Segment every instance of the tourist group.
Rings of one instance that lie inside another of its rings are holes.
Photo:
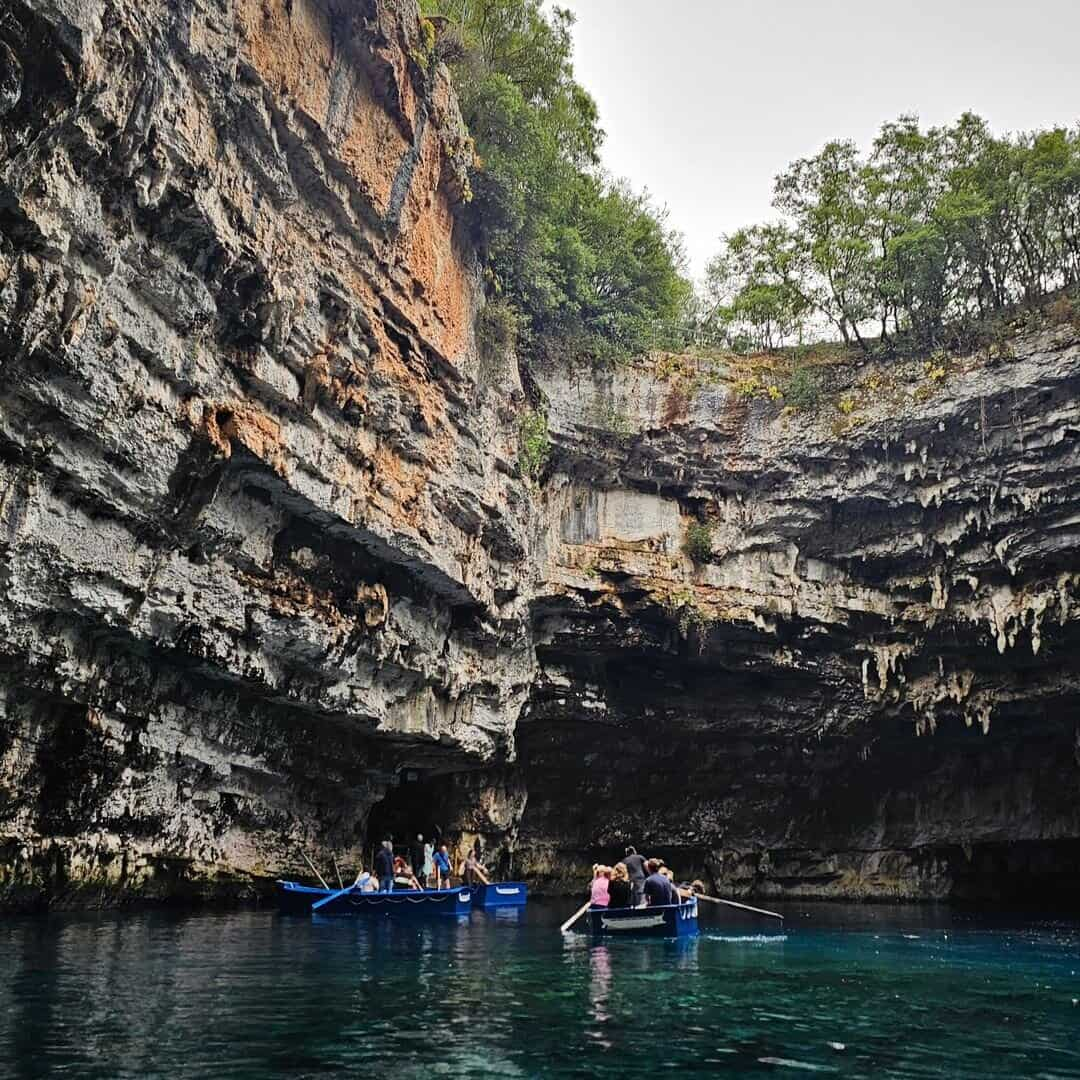
[[[364,893],[452,888],[452,863],[446,844],[437,847],[418,833],[409,850],[409,858],[394,854],[392,839],[384,839],[375,853],[372,872],[360,872],[355,885]],[[488,884],[487,869],[480,861],[479,850],[472,849],[459,868],[458,876],[466,885]]]
[[[705,893],[704,883],[698,880],[689,883],[675,884],[673,872],[658,858],[646,858],[638,854],[633,846],[627,846],[623,859],[613,866],[594,864],[591,888],[591,907],[610,909],[677,905],[697,894]]]

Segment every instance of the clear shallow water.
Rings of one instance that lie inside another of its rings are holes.
[[[361,919],[281,918],[272,913],[82,915],[0,920],[0,1077],[134,1077],[521,1076],[767,1075],[1080,1077],[1080,927],[1080,922],[1028,919],[985,921],[935,909],[788,905],[785,932],[776,934],[774,921],[704,912],[702,937],[690,942],[593,943],[582,934],[560,936],[556,926],[574,905],[533,905],[521,921],[474,914],[464,926],[434,922],[410,927]]]

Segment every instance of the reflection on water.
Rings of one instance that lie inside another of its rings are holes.
[[[350,1076],[389,1069],[396,1076],[645,1076],[663,1067],[687,1075],[753,1076],[788,1070],[828,1071],[849,1076],[1080,1076],[1080,928],[1075,922],[999,920],[990,923],[942,910],[789,906],[783,931],[758,921],[703,915],[701,937],[679,941],[593,940],[584,933],[561,936],[556,927],[573,907],[533,905],[526,909],[407,924],[361,918],[280,918],[271,913],[66,916],[0,921],[0,1076],[225,1078]]]
[[[597,1025],[604,1025],[610,1018],[606,1005],[611,987],[612,975],[610,954],[607,945],[599,944],[591,948],[589,955],[591,969],[590,998],[592,1009],[592,1018]],[[606,1038],[601,1028],[587,1033],[607,1049],[612,1045]]]

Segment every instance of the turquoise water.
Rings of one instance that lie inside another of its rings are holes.
[[[688,942],[591,943],[583,934],[560,935],[556,925],[574,906],[533,904],[520,920],[475,914],[463,926],[440,923],[406,926],[355,919],[281,918],[272,913],[83,915],[0,919],[0,1077],[221,1078],[363,1076],[633,1077],[657,1074],[754,1076],[813,1072],[846,1077],[1080,1077],[1080,922],[1045,919],[982,919],[935,909],[789,905],[782,934],[771,921],[704,912],[702,937]]]

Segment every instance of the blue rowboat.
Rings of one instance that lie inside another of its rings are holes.
[[[607,936],[662,937],[692,937],[699,933],[697,902],[696,898],[677,905],[663,905],[634,908],[590,908],[587,913],[591,930],[594,934]]]
[[[527,902],[528,888],[525,882],[494,882],[487,884],[477,884],[469,887],[472,895],[473,909],[492,909],[500,907],[524,907]]]
[[[291,881],[278,880],[279,911],[288,914],[310,914],[314,904],[329,897],[335,898],[314,911],[319,915],[375,915],[401,918],[435,916],[465,916],[471,911],[472,901],[469,889],[464,886],[441,890],[399,891],[388,893],[364,893],[357,889],[343,892],[299,884]]]

